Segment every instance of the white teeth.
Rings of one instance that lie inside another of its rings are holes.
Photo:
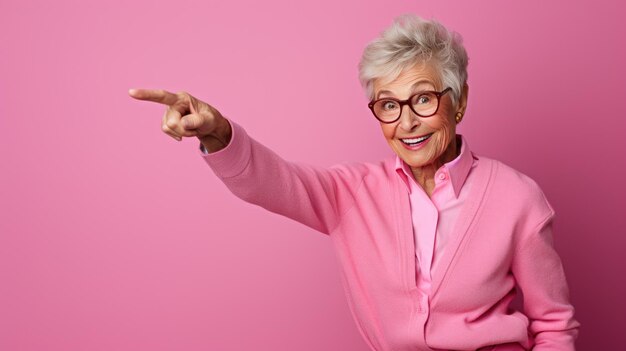
[[[413,144],[421,142],[427,139],[432,135],[430,134],[429,134],[419,138],[404,139],[400,139],[405,143],[410,144]]]

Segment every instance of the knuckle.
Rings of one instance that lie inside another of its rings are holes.
[[[165,124],[169,129],[174,130],[177,128],[177,124],[175,120],[170,119],[168,120],[167,120]]]
[[[211,113],[207,113],[206,115],[205,113],[204,119],[207,124],[211,125],[215,124],[216,120],[216,119],[215,115]]]
[[[180,91],[175,94],[180,98],[184,100],[188,100],[190,96],[186,91]]]

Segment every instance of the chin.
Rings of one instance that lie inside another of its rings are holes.
[[[432,154],[432,145],[427,145],[423,148],[418,150],[409,150],[405,148],[402,141],[396,139],[396,143],[393,148],[396,154],[406,163],[412,167],[420,167],[428,164],[432,162],[431,156]]]

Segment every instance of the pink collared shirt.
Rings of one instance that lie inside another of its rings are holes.
[[[397,156],[395,166],[396,172],[406,186],[409,198],[416,250],[416,271],[417,287],[424,293],[422,296],[424,305],[428,305],[428,300],[431,295],[432,276],[431,271],[435,269],[448,243],[454,234],[453,226],[468,195],[468,190],[474,178],[469,176],[478,163],[478,159],[473,157],[466,140],[460,133],[457,137],[457,142],[461,145],[460,154],[453,160],[441,166],[434,175],[435,187],[430,198],[422,187],[416,182],[408,165]]]

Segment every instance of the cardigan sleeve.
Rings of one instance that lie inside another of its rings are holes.
[[[326,168],[286,160],[248,135],[244,128],[232,121],[228,120],[232,129],[232,136],[228,145],[219,151],[208,153],[200,147],[200,154],[217,176],[229,189],[233,194],[245,201],[262,207],[270,211],[295,220],[325,234],[330,234],[338,223],[341,215],[354,204],[354,196],[364,176],[363,167],[340,164]]]
[[[554,211],[544,197],[544,207],[549,209],[549,213],[522,238],[516,249],[512,265],[512,272],[522,292],[523,298],[524,311],[530,321],[529,330],[532,334],[535,345],[534,350],[553,350],[566,351],[575,350],[575,341],[577,337],[580,324],[574,318],[574,308],[570,302],[568,285],[561,260],[553,245],[553,225]]]

